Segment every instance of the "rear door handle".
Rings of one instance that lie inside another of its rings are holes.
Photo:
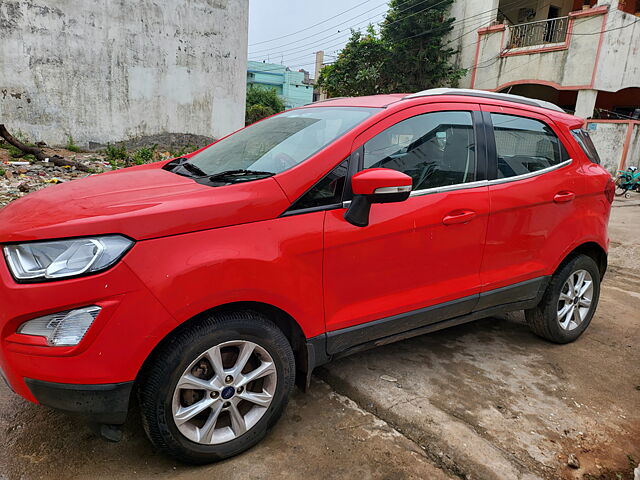
[[[476,215],[476,211],[466,210],[458,210],[451,212],[443,218],[442,222],[446,225],[450,225],[457,224],[466,223],[472,220]]]
[[[573,201],[575,197],[575,193],[574,192],[566,191],[562,191],[564,192],[559,192],[553,197],[554,202],[559,203],[564,203]]]

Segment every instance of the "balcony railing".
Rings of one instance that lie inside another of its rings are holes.
[[[559,17],[551,19],[515,25],[510,27],[510,35],[507,49],[542,45],[556,43],[561,43],[566,40],[569,17]]]

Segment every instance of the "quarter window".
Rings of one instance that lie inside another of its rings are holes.
[[[580,129],[575,129],[570,131],[574,138],[578,143],[591,162],[598,164],[601,164],[600,158],[591,138],[589,134],[586,130]]]
[[[446,111],[423,114],[404,120],[392,126],[375,136],[364,145],[364,168],[388,168],[403,172],[413,178],[413,190],[418,190],[465,183],[475,181],[476,170],[475,139],[471,113],[466,111]]]
[[[494,131],[498,161],[497,178],[507,178],[535,172],[561,163],[569,159],[567,152],[558,138],[549,126],[538,120],[510,115],[492,113],[491,115]]]
[[[348,169],[348,160],[346,160],[324,177],[293,204],[290,210],[299,210],[333,205],[341,203],[345,181]]]

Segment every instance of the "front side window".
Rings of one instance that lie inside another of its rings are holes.
[[[401,121],[375,136],[364,145],[364,168],[388,168],[400,171],[413,178],[413,190],[419,190],[459,184],[475,181],[476,175],[475,139],[471,111],[444,111],[424,114]]]
[[[558,138],[549,126],[538,120],[511,115],[491,113],[498,159],[497,178],[507,178],[527,174],[548,168],[561,163],[569,159],[568,154]]]
[[[304,161],[380,110],[376,108],[348,107],[312,107],[288,111],[249,126],[216,143],[187,160],[171,165],[173,173],[200,178],[207,177],[225,180],[229,180],[236,175],[246,181],[247,175],[264,176],[273,175],[288,169]]]

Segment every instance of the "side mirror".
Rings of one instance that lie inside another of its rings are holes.
[[[368,225],[371,203],[387,203],[402,202],[409,197],[412,187],[412,178],[401,172],[394,170],[382,168],[373,168],[356,173],[352,178],[352,189],[354,197],[344,217],[346,221],[356,226],[364,227]]]

